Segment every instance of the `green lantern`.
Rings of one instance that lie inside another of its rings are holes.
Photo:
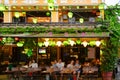
[[[15,12],[15,17],[18,18],[20,17],[20,13],[19,12]]]
[[[98,8],[101,10],[104,9],[104,3],[100,3],[102,4],[99,4]]]
[[[37,23],[38,19],[37,21],[37,18],[33,18],[33,23]]]
[[[71,18],[73,17],[73,13],[72,12],[68,12],[68,17]]]
[[[24,45],[24,41],[19,41],[17,44],[18,47],[22,47]]]
[[[0,4],[0,11],[4,11],[5,10],[5,6],[2,4]]]
[[[82,19],[81,17],[79,20],[80,23],[83,23],[84,21],[83,17]]]
[[[50,16],[51,15],[50,12],[46,12],[46,16]]]
[[[44,45],[42,42],[38,42],[38,46],[41,47]]]
[[[54,0],[47,0],[48,3],[54,3]]]
[[[54,10],[54,3],[48,3],[48,10]]]

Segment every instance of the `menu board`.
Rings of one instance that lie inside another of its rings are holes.
[[[89,47],[88,50],[88,58],[95,58],[95,48],[91,47]]]

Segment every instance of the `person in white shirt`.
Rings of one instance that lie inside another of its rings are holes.
[[[63,63],[61,59],[60,58],[56,64],[59,70],[62,70],[64,67],[64,61]]]
[[[30,64],[29,65],[30,68],[38,68],[38,64],[34,61],[36,60],[32,60],[32,63]]]

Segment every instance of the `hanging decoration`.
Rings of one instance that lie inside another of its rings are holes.
[[[100,4],[99,4],[98,8],[100,9],[98,10],[103,10],[104,9],[104,5],[106,4],[102,3]]]
[[[4,11],[6,9],[4,5],[2,4],[0,4],[0,11]]]
[[[50,12],[46,12],[46,16],[50,16],[52,14]]]
[[[79,9],[81,7],[78,6],[75,8]]]
[[[48,4],[48,10],[54,10],[54,0],[47,0]]]
[[[61,41],[57,41],[56,45],[59,47],[63,44],[62,43]]]
[[[96,45],[96,41],[91,41],[90,40],[89,45],[93,47],[94,46]]]
[[[68,17],[71,18],[73,17],[73,13],[72,12],[68,12]]]
[[[82,19],[81,17],[79,20],[80,23],[83,23],[84,21],[83,17]]]
[[[17,41],[17,46],[20,47],[22,47],[24,45],[24,41],[19,41],[18,43]]]
[[[38,42],[38,46],[40,47],[44,46],[44,43],[42,42]]]
[[[76,44],[80,45],[81,44],[81,40],[77,39],[79,40],[76,40]]]
[[[89,44],[88,43],[87,41],[83,41],[81,44],[85,47]]]
[[[20,17],[20,13],[19,12],[15,12],[14,14],[16,18],[19,18]]]
[[[54,4],[52,3],[48,3],[48,10],[54,10]]]
[[[37,23],[38,19],[37,21],[37,18],[33,18],[33,23]]]

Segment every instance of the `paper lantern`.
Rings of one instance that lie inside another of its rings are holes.
[[[98,7],[101,11],[101,9],[104,9],[104,5],[106,4],[102,3],[101,4],[100,3]]]
[[[33,23],[37,23],[38,19],[37,21],[37,18],[33,18]]]
[[[20,17],[20,13],[19,12],[15,12],[15,17],[18,18]]]
[[[79,20],[80,23],[83,23],[84,21],[83,17],[82,19],[81,17]]]
[[[46,12],[46,16],[50,16],[51,15],[50,12]]]
[[[72,12],[68,12],[68,17],[71,18],[73,17],[73,13]]]
[[[48,3],[48,10],[54,10],[54,4],[52,3]]]
[[[5,10],[5,6],[2,4],[0,4],[0,11],[4,11]]]

